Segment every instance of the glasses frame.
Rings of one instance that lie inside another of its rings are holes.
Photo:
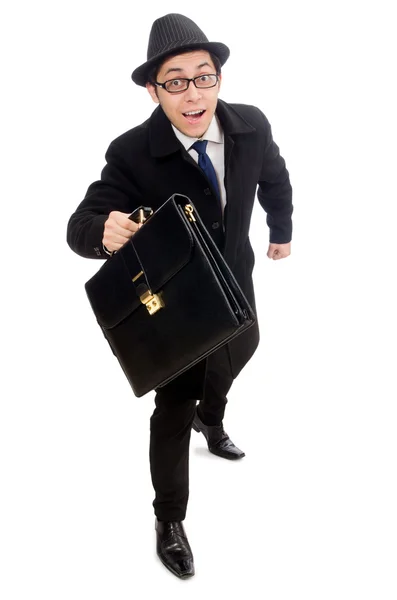
[[[194,78],[175,77],[162,83],[156,81],[152,82],[157,86],[162,88],[166,91],[171,94],[179,94],[187,91],[190,85],[190,82],[192,82],[196,88],[201,90],[206,89],[210,89],[214,87],[218,84],[219,80],[218,74],[212,73],[204,73]],[[185,89],[177,91],[171,91],[166,88],[166,84],[175,80],[184,81],[188,83]],[[214,84],[210,86],[204,87],[200,87],[196,85],[196,80],[204,76],[208,76],[215,77],[216,79]]]

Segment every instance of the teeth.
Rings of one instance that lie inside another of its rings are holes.
[[[203,110],[196,110],[198,111],[193,111],[185,113],[183,114],[188,115],[190,116],[191,115],[199,114],[203,112]]]

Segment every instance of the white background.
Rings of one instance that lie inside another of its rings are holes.
[[[252,2],[150,2],[82,0],[71,2],[9,2],[1,16],[1,210],[2,328],[0,454],[0,595],[3,600],[173,598],[265,598],[270,600],[397,599],[396,399],[395,188],[396,155],[395,34],[390,2]],[[208,454],[203,437],[193,432],[191,448],[191,493],[185,525],[195,558],[196,576],[187,582],[176,579],[156,558],[148,447],[153,395],[135,399],[96,323],[85,296],[84,283],[102,264],[73,254],[66,243],[66,222],[102,169],[110,140],[146,119],[155,107],[146,91],[132,84],[130,72],[145,60],[151,22],[169,12],[181,12],[196,21],[210,40],[226,42],[232,53],[223,70],[222,100],[258,105],[267,116],[290,173],[295,203],[293,253],[287,260],[272,262],[266,258],[268,234],[263,210],[256,204],[250,236],[256,253],[255,282],[262,339],[259,350],[241,374],[230,393],[224,428],[247,455],[235,464]]]

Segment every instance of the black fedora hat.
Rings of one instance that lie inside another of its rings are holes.
[[[209,42],[202,30],[190,19],[180,14],[172,13],[164,16],[154,21],[150,33],[147,54],[147,61],[133,71],[131,78],[138,85],[145,86],[148,80],[148,76],[151,69],[169,55],[179,51],[185,51],[198,49],[202,49],[214,54],[219,58],[221,65],[225,63],[229,56],[230,50],[225,44],[216,42]]]

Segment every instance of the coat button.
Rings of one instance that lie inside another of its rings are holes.
[[[205,188],[204,191],[205,195],[211,195],[211,191],[210,188]]]
[[[220,225],[218,221],[214,222],[213,222],[211,226],[213,230],[214,230],[218,229]]]

